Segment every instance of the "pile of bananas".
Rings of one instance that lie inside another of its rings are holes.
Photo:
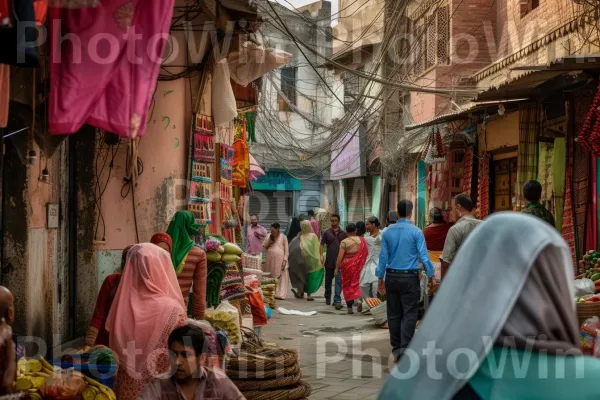
[[[42,356],[39,360],[21,358],[17,364],[17,378],[15,382],[15,390],[22,392],[28,392],[30,399],[35,400],[42,399],[41,390],[45,383],[45,379],[52,376],[53,372],[53,368]]]
[[[73,397],[82,396],[84,400],[116,400],[116,395],[111,389],[88,377],[77,371],[71,371],[71,378],[64,382],[54,382],[54,367],[46,360],[42,357],[39,360],[21,358],[17,364],[17,378],[15,382],[15,389],[20,392],[27,392],[31,400],[40,400],[51,397],[55,397],[53,391],[75,392]],[[52,385],[47,385],[47,378]],[[63,393],[60,397],[65,397]]]
[[[207,312],[206,318],[211,325],[216,329],[220,329],[226,332],[229,339],[232,344],[238,344],[241,340],[241,336],[239,324],[238,325],[237,320],[232,313],[219,311],[211,314]]]

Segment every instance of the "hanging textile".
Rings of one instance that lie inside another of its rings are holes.
[[[539,129],[539,108],[537,104],[526,104],[520,108],[519,114],[520,118],[519,127],[519,142],[518,151],[517,172],[516,193],[517,205],[516,209],[520,210],[523,197],[522,189],[525,182],[536,178],[537,172],[537,140]]]
[[[53,134],[73,134],[86,124],[129,138],[141,137],[145,134],[150,107],[156,87],[163,52],[168,40],[156,40],[168,36],[174,8],[174,0],[168,0],[149,3],[138,0],[102,0],[102,7],[80,9],[50,8],[50,62],[49,131]],[[100,40],[102,51],[88,51],[87,46],[82,52],[79,46],[63,46],[63,39],[67,36],[78,37],[77,43],[94,43],[102,37],[109,40]],[[165,128],[172,130],[174,126],[167,118]],[[136,41],[131,40],[132,32],[136,33]]]
[[[565,176],[565,192],[562,229],[562,236],[569,246],[572,254],[574,268],[577,275],[577,263],[575,237],[575,223],[573,203],[573,163],[574,159],[573,155],[574,149],[574,143],[572,135],[568,135],[566,142],[566,160],[567,160]]]
[[[217,143],[222,143],[228,145],[232,145],[234,140],[234,136],[235,126],[232,120],[230,123],[219,126],[216,127],[215,132],[215,138]]]
[[[588,221],[592,203],[590,198],[591,186],[590,182],[591,174],[590,168],[591,164],[591,153],[585,149],[582,143],[575,142],[576,133],[582,130],[585,116],[592,104],[592,92],[584,89],[577,92],[574,101],[574,110],[575,114],[574,123],[575,132],[569,132],[568,137],[568,142],[574,144],[573,149],[573,205],[575,232],[576,258],[578,261],[582,258],[586,250],[586,226]]]
[[[565,195],[566,153],[566,138],[556,138],[554,142],[552,162],[553,187],[554,201],[554,209],[555,225],[558,231],[562,233]]]
[[[422,229],[425,225],[426,214],[426,164],[423,160],[419,160],[417,165],[418,169],[417,176],[418,181],[417,188],[417,209],[418,211],[417,226]]]
[[[256,143],[255,129],[255,125],[256,111],[251,111],[253,112],[249,112],[245,113],[246,123],[247,134],[248,142],[252,143]]]
[[[586,88],[580,89],[575,97],[576,101],[576,123],[581,123],[583,120],[583,125],[577,125],[575,133],[578,135],[578,141],[587,151],[591,152],[596,156],[600,156],[600,87],[599,85],[593,100],[590,99],[593,93],[590,89]],[[584,108],[577,107],[577,105],[581,100],[585,102],[589,97],[590,101],[588,107],[583,106]]]
[[[590,157],[590,161],[591,189],[589,193],[590,199],[590,205],[588,208],[586,226],[586,242],[584,246],[584,250],[593,249],[597,249],[597,227],[596,223],[597,213],[597,177],[596,160],[594,157]]]
[[[222,184],[227,185],[232,185],[232,171],[233,151],[232,147],[218,142],[217,146],[219,150],[219,173],[220,179]]]
[[[489,209],[490,201],[489,197],[490,177],[490,168],[491,160],[489,155],[486,154],[479,159],[478,193],[479,215],[480,220],[486,218],[489,214]]]
[[[540,201],[548,210],[552,210],[553,206],[552,202],[553,198],[553,178],[552,167],[553,151],[554,143],[540,142],[538,150],[539,156],[537,176],[537,180],[539,181],[542,187],[542,193]]]
[[[47,18],[48,8],[48,0],[34,0],[33,3],[35,17],[36,23],[39,26],[43,26],[45,23]]]
[[[473,172],[473,149],[468,147],[465,149],[464,166],[464,174],[462,192],[470,197],[471,197],[472,176]]]
[[[235,122],[235,140],[233,144],[232,179],[232,185],[246,189],[249,169],[249,154],[248,145],[246,141],[246,122],[243,115],[237,118]]]
[[[196,118],[194,133],[194,152],[193,156],[195,161],[205,163],[214,163],[215,159],[215,150],[214,137],[212,129],[212,125],[210,122],[210,117],[198,115]]]
[[[7,126],[9,113],[10,93],[10,66],[6,64],[0,64],[0,128],[4,128]]]
[[[212,197],[212,183],[198,182],[192,181],[190,184],[190,192],[189,196],[191,201],[200,202],[204,202],[208,203]]]
[[[204,182],[208,183],[212,182],[212,178],[213,164],[207,164],[195,161],[192,161],[192,180],[198,182]]]

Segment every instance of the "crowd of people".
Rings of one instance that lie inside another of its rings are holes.
[[[600,360],[581,355],[573,301],[572,258],[568,246],[554,228],[552,215],[540,204],[541,184],[529,180],[523,189],[527,204],[522,213],[499,213],[482,222],[475,217],[472,199],[462,193],[453,200],[458,219],[453,225],[447,222],[441,209],[434,206],[429,213],[429,224],[422,230],[412,223],[413,203],[402,199],[389,215],[384,230],[376,216],[340,228],[340,216],[331,214],[329,229],[320,230],[313,211],[292,220],[285,234],[278,223],[272,223],[268,232],[254,215],[245,233],[249,255],[265,255],[265,272],[278,280],[275,297],[286,300],[289,290],[299,299],[314,301],[313,295],[325,284],[325,303],[341,310],[343,295],[348,314],[369,311],[365,299],[385,296],[390,340],[397,365],[380,394],[381,399],[416,399],[427,386],[427,398],[448,399],[527,398],[560,399],[566,393],[582,400],[599,396],[595,377],[600,376]],[[125,247],[119,271],[104,278],[85,340],[85,350],[100,345],[110,347],[120,361],[115,388],[117,399],[217,398],[239,400],[245,398],[223,372],[209,367],[207,349],[226,350],[205,321],[207,260],[205,252],[194,242],[200,228],[189,211],[177,211],[166,232],[154,234],[150,242]],[[13,296],[7,288],[0,286],[0,390],[4,393],[12,391],[18,354],[11,328],[15,315]],[[573,375],[554,380],[532,372],[523,379],[507,365],[499,376],[494,371],[494,359],[530,355],[531,371],[549,371],[558,378],[562,371],[548,366],[562,365]],[[453,350],[466,349],[477,356],[460,376],[431,364],[437,359],[426,355],[431,342],[438,348],[441,366],[448,365]],[[415,337],[423,288],[420,281],[426,276],[431,304]],[[403,373],[416,365],[418,372],[405,381]],[[588,378],[575,379],[573,371],[583,368]],[[535,385],[536,397],[528,396]],[[440,371],[432,377],[430,370]]]
[[[115,386],[117,399],[147,399],[178,398],[199,399],[213,397],[238,400],[244,398],[236,386],[222,373],[212,368],[206,349],[217,347],[214,331],[208,325],[197,323],[204,319],[206,308],[206,286],[207,266],[206,253],[195,243],[195,237],[200,228],[190,211],[177,211],[166,231],[153,235],[149,242],[126,247],[123,251],[120,271],[105,278],[98,295],[94,312],[87,332],[84,350],[100,345],[108,346],[118,358],[119,365]],[[154,379],[170,373],[171,379]]]

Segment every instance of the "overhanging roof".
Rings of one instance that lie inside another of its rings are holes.
[[[538,98],[545,93],[556,91],[559,85],[565,88],[588,78],[586,71],[596,71],[600,70],[600,54],[592,54],[594,55],[574,56],[570,56],[559,58],[548,64],[542,65],[518,66],[510,69],[519,76],[496,87],[482,92],[477,96],[477,100],[486,101],[495,101],[527,97],[534,97]],[[556,81],[552,83],[549,81]]]
[[[489,111],[489,114],[496,112],[499,104],[516,103],[527,100],[527,98],[521,98],[519,99],[515,99],[499,101],[483,102],[472,102],[466,105],[464,109],[449,113],[443,114],[429,120],[419,123],[404,126],[406,131],[408,131],[420,128],[424,128],[450,122],[464,120],[469,120],[473,114],[480,114]]]

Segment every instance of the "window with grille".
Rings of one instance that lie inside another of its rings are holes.
[[[521,18],[522,18],[535,9],[539,6],[539,0],[517,0],[519,1]]]
[[[365,84],[365,79],[360,78],[358,75],[349,72],[345,72],[343,77],[344,93],[344,103],[345,107],[350,107],[358,97]],[[365,71],[363,66],[357,68],[356,71],[361,72]]]
[[[428,15],[424,15],[415,20],[413,33],[415,38],[414,43],[414,73],[419,74],[435,65],[448,64],[450,60],[450,21],[449,6],[447,5],[438,8]]]
[[[437,64],[448,64],[450,56],[450,21],[449,6],[438,8],[437,15]]]
[[[297,95],[296,90],[297,67],[287,67],[281,69],[281,77],[280,81],[281,85],[281,91],[285,97],[279,96],[278,103],[279,101],[279,111],[290,111],[289,105],[296,105],[296,99]]]

